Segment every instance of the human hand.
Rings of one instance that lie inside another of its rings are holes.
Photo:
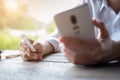
[[[106,54],[106,51],[103,50],[101,43],[101,41],[103,45],[105,42],[103,41],[109,40],[109,34],[105,27],[104,23],[100,22],[98,22],[95,20],[93,20],[94,25],[98,28],[99,28],[99,32],[98,39],[97,39],[90,41],[86,41],[79,39],[75,38],[61,37],[60,40],[62,44],[62,49],[65,54],[65,57],[71,62],[75,64],[86,65],[90,65],[99,63],[106,62],[112,59],[113,57],[113,55],[111,54]]]
[[[37,42],[35,42],[31,40],[29,40],[33,46],[36,50],[37,51],[33,52],[31,50],[23,40],[20,44],[20,51],[22,54],[22,58],[26,61],[35,61],[42,60],[42,58],[43,54],[42,54],[44,50],[43,49],[43,45]]]
[[[71,62],[75,64],[87,65],[96,64],[97,61],[101,59],[101,55],[102,51],[101,47],[97,40],[95,40],[88,42],[80,39],[76,39],[72,38],[61,37],[61,39],[60,39],[62,43],[62,49],[65,54],[65,57]]]

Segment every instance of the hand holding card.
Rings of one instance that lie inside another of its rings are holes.
[[[31,50],[31,51],[35,52],[36,51],[32,44],[31,44],[25,35],[23,35],[25,34],[21,35],[21,37],[25,42]]]

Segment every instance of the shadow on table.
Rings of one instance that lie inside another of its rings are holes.
[[[94,67],[92,68],[97,67],[95,68],[99,67],[97,68],[108,67],[120,67],[120,61],[112,61],[108,63],[104,63],[93,65],[87,65],[84,67]]]

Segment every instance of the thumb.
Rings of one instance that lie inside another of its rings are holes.
[[[99,21],[93,20],[93,24],[98,28],[99,32],[98,37],[101,39],[108,39],[109,38],[109,34],[106,28],[105,27],[104,23]]]

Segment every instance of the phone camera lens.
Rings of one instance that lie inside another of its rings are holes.
[[[78,23],[77,22],[76,16],[72,15],[71,18],[71,22],[74,24]]]

